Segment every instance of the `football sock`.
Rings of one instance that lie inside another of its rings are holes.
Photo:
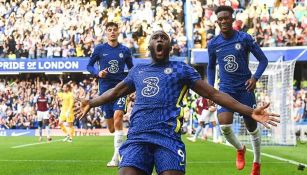
[[[113,160],[118,160],[119,156],[119,149],[123,143],[124,141],[124,135],[123,130],[116,130],[114,134],[114,153],[112,159]]]
[[[49,126],[45,126],[47,138],[48,137],[49,139],[50,135],[50,126],[48,125]]]
[[[195,133],[194,138],[197,139],[199,134],[200,134],[201,130],[202,130],[202,126],[198,125],[198,126]]]
[[[75,129],[74,126],[71,126],[69,127],[70,131],[70,138],[72,139],[73,138]]]
[[[67,131],[65,126],[64,125],[63,123],[62,125],[60,125],[62,131],[66,134],[67,134]]]
[[[232,145],[238,150],[242,150],[243,148],[243,146],[237,138],[234,133],[231,127],[233,125],[229,124],[227,125],[220,125],[222,132],[227,141]]]
[[[249,133],[251,137],[252,144],[254,155],[254,162],[260,163],[260,155],[261,151],[260,153],[261,147],[261,141],[260,130],[258,126],[255,131],[251,132],[249,132]]]
[[[41,138],[42,136],[42,127],[39,127],[39,134]]]
[[[209,128],[209,123],[207,124],[205,124],[204,129],[204,133],[203,131],[205,137],[207,134],[207,132]]]
[[[40,137],[42,137],[42,132],[43,122],[42,121],[38,121],[38,125],[39,133]]]

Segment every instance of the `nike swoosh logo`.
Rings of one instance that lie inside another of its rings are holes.
[[[25,135],[31,132],[29,132],[28,130],[28,132],[24,132],[18,133],[12,132],[11,136],[20,136]]]
[[[222,49],[217,49],[216,52],[220,52],[221,50]]]
[[[103,56],[107,56],[109,54],[103,54]]]

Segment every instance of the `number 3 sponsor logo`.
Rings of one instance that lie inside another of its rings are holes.
[[[108,72],[113,73],[117,73],[119,69],[118,62],[117,60],[112,60],[108,62],[110,65],[109,69],[108,67]]]
[[[157,93],[158,95],[159,89],[159,85],[158,87],[159,79],[156,77],[149,77],[143,80],[144,81],[142,82],[146,84],[146,85],[142,90],[142,95],[146,97],[152,97],[156,95]]]
[[[233,55],[227,55],[223,60],[227,62],[224,66],[224,67],[227,72],[235,72],[238,68],[239,67],[237,62],[236,61],[236,57]]]

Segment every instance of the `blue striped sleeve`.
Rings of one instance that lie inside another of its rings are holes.
[[[207,69],[207,75],[208,83],[212,86],[214,86],[215,80],[216,63],[216,56],[214,52],[213,45],[212,47],[211,41],[208,46],[208,50],[209,58]]]
[[[128,47],[126,51],[127,52],[127,56],[125,60],[127,66],[129,70],[133,67],[132,55],[130,50]]]
[[[101,51],[100,47],[97,46],[94,50],[94,51],[90,58],[89,62],[87,66],[87,70],[93,75],[98,76],[99,71],[94,67],[95,63],[100,59],[99,55],[100,49]]]
[[[253,76],[257,81],[262,75],[266,68],[268,64],[268,60],[266,56],[265,56],[263,52],[257,43],[251,36],[247,34],[246,41],[247,39],[247,44],[249,48],[249,49],[259,62],[259,64],[255,73]]]

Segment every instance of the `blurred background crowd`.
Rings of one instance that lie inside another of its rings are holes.
[[[59,128],[58,123],[58,119],[60,112],[60,104],[57,97],[58,92],[61,92],[62,86],[65,82],[72,86],[72,91],[75,96],[75,99],[86,98],[93,98],[98,95],[98,85],[96,79],[94,79],[85,75],[81,78],[77,78],[72,75],[61,75],[59,79],[58,76],[37,76],[34,78],[28,74],[23,77],[18,76],[9,78],[5,77],[0,77],[0,128],[9,129],[31,129],[38,127],[37,116],[35,105],[33,102],[35,96],[39,94],[40,90],[40,87],[47,87],[47,94],[51,99],[51,103],[49,104],[49,108],[51,128]],[[302,89],[292,94],[294,95],[293,112],[292,120],[297,123],[307,122],[307,91]],[[102,128],[106,127],[103,114],[99,108],[91,109],[91,110],[87,116],[80,120],[76,119],[74,123],[75,127],[89,129]],[[124,126],[129,128],[129,120],[134,102],[134,94],[132,94],[128,97],[127,112],[124,116]],[[256,95],[258,103],[266,102],[270,102],[270,99],[263,93],[257,93]],[[197,98],[191,98],[187,95],[186,103],[193,104],[195,103]],[[189,109],[193,109],[192,105],[187,105]]]
[[[148,43],[151,32],[163,28],[171,37],[173,49],[172,54],[176,56],[187,56],[188,51],[184,17],[184,0],[158,0],[154,1],[144,0],[106,0],[102,1],[84,0],[46,0],[42,1],[34,0],[0,0],[0,57],[11,58],[30,58],[85,57],[90,56],[95,46],[105,41],[104,33],[106,22],[113,20],[121,25],[119,41],[129,47],[135,57],[148,57]],[[192,22],[194,26],[193,36],[194,48],[206,48],[209,40],[220,32],[217,27],[215,9],[218,5],[230,5],[235,9],[234,20],[234,28],[249,33],[255,37],[257,42],[263,47],[307,45],[307,7],[304,0],[278,0],[274,1],[256,0],[191,0],[192,6]]]

